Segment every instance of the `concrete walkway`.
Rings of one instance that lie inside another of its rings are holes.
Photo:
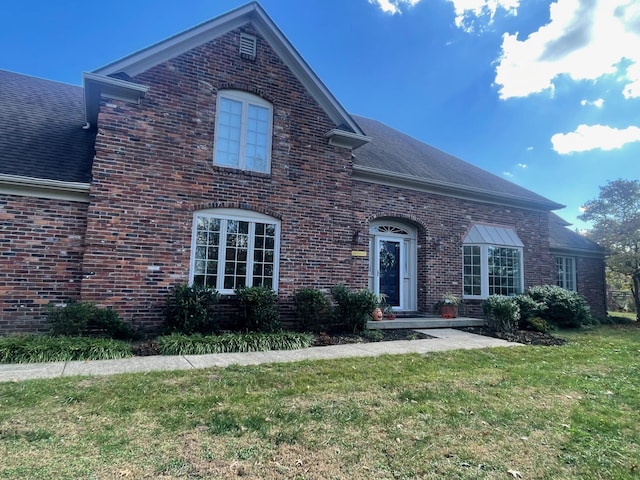
[[[296,350],[198,355],[133,357],[125,359],[57,362],[50,363],[10,364],[0,365],[0,382],[59,377],[106,375],[141,372],[199,369],[214,367],[226,367],[232,365],[253,365],[265,363],[294,362],[298,361],[358,357],[371,357],[387,354],[423,353],[459,349],[473,349],[503,346],[516,346],[520,344],[452,329],[444,328],[440,329],[415,330],[433,337],[428,339],[364,343],[314,347]]]

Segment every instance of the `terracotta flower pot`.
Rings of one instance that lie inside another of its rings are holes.
[[[444,318],[456,318],[458,315],[458,307],[455,305],[447,304],[443,304],[440,309],[441,317]]]

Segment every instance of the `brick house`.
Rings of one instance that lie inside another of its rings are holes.
[[[301,286],[327,290],[338,283],[386,294],[398,312],[428,312],[445,292],[464,296],[468,314],[479,314],[482,299],[493,293],[514,294],[534,285],[556,283],[585,294],[596,316],[606,316],[603,249],[569,230],[552,211],[563,206],[372,120],[348,114],[258,4],[251,3],[85,75],[82,88],[0,70],[0,333],[44,329],[43,305],[75,298],[114,308],[121,317],[152,329],[161,325],[164,300],[173,285],[186,282],[208,284],[232,299],[235,286],[266,284],[278,292],[284,320],[291,320],[292,293]]]

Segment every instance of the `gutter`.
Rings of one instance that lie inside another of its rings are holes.
[[[47,179],[36,178],[23,176],[0,174],[0,193],[28,197],[46,198],[51,199],[83,202],[88,204],[90,183],[69,182]]]

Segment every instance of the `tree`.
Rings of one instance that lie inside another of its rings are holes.
[[[613,272],[624,275],[630,279],[631,291],[636,307],[636,317],[640,322],[640,185],[640,181],[618,179],[600,187],[600,193],[597,199],[588,201],[584,206],[584,213],[578,217],[582,220],[593,223],[593,227],[588,236],[608,250],[607,266]]]

